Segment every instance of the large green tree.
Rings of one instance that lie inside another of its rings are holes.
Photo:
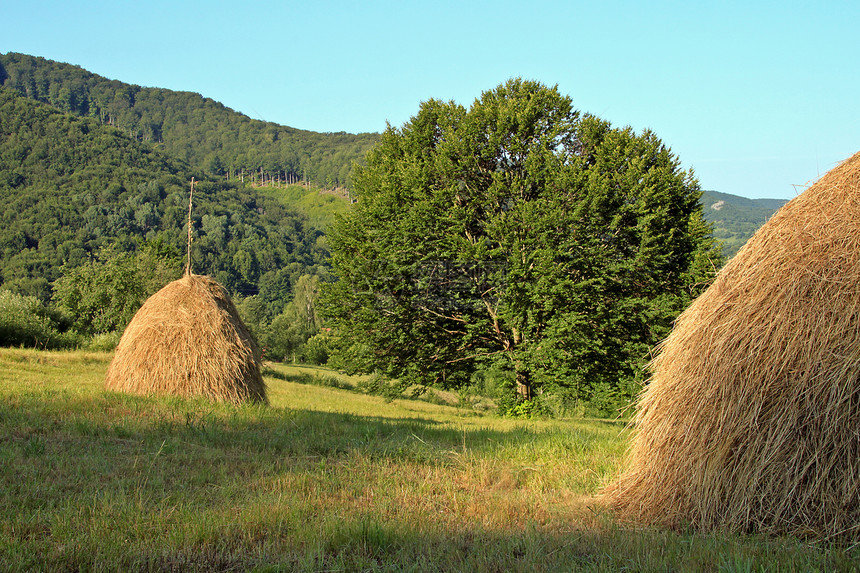
[[[400,129],[389,127],[355,175],[356,206],[329,231],[333,268],[339,280],[324,291],[324,307],[350,356],[364,369],[379,371],[406,384],[458,386],[468,382],[473,371],[490,361],[506,363],[515,373],[521,399],[530,399],[536,390],[560,389],[585,400],[598,388],[631,389],[649,356],[649,349],[668,333],[672,321],[712,273],[719,256],[701,215],[699,184],[653,133],[612,128],[605,120],[575,112],[569,98],[539,83],[514,79],[484,94],[469,108],[432,99],[422,104],[417,115]]]

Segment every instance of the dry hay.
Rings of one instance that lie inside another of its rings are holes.
[[[212,400],[239,403],[247,401],[266,402],[266,389],[260,373],[260,352],[240,318],[226,290],[208,276],[187,275],[162,288],[144,303],[124,332],[108,370],[105,385],[107,389],[137,394],[168,394],[184,396],[202,396]]]
[[[860,541],[860,152],[838,166],[776,213],[720,272],[711,287],[682,314],[651,366],[652,378],[637,407],[636,431],[624,474],[603,495],[621,518],[647,524],[740,532],[762,532]]]

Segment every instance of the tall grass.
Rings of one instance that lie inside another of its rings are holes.
[[[0,350],[0,571],[130,570],[139,571],[610,571],[694,570],[715,571],[851,570],[856,550],[805,545],[795,540],[708,536],[658,530],[622,530],[590,497],[617,472],[627,438],[622,424],[603,420],[519,421],[478,414],[474,411],[414,400],[389,400],[336,387],[294,383],[268,376],[271,406],[214,404],[203,400],[131,396],[105,392],[101,385],[110,354]]]

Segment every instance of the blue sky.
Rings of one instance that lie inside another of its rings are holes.
[[[468,105],[483,92],[513,77],[538,80],[572,97],[576,109],[608,119],[613,125],[652,129],[677,155],[685,168],[693,168],[703,188],[750,197],[791,198],[825,172],[860,149],[860,75],[856,62],[860,49],[860,1],[761,1],[506,1],[436,0],[432,2],[262,1],[80,1],[0,0],[0,53],[15,51],[78,65],[98,74],[128,83],[201,93],[253,118],[316,131],[383,131],[387,121],[398,127],[416,113],[421,102],[433,97]]]

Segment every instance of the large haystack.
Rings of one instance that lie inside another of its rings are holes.
[[[188,396],[202,396],[213,400],[237,403],[248,401],[266,401],[266,389],[260,373],[260,353],[224,288],[207,276],[187,275],[163,287],[144,303],[124,332],[106,376],[106,389],[139,394],[155,393]]]
[[[682,314],[652,365],[652,379],[639,403],[634,440],[625,473],[606,491],[606,498],[622,517],[643,523],[700,528],[797,534],[823,538],[860,539],[860,152],[831,171],[774,215],[721,271],[712,286]]]

